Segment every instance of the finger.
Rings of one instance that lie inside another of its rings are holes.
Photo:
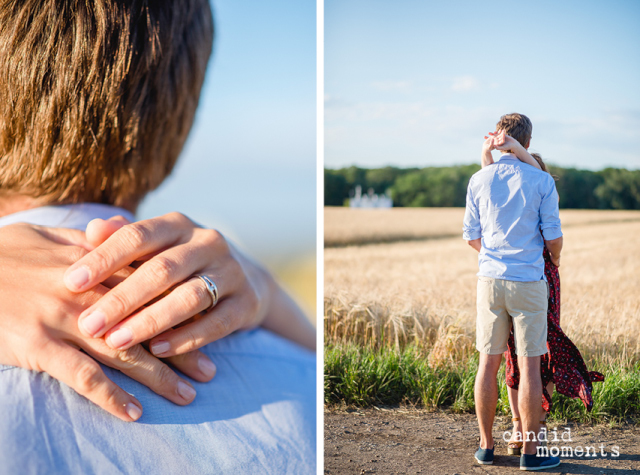
[[[198,319],[179,328],[170,330],[157,336],[150,341],[150,350],[157,356],[167,357],[192,351],[212,342],[225,337],[237,330],[243,328],[244,322],[241,316],[251,314],[252,309],[245,299],[229,299],[219,303],[214,309],[202,318]],[[165,351],[159,354],[155,353],[154,348],[160,348]]]
[[[111,290],[101,299],[82,313],[79,318],[79,328],[86,336],[100,337],[115,325],[174,285],[183,281],[194,274],[203,261],[207,259],[209,250],[205,247],[185,244],[166,251],[151,260],[144,263],[124,281]],[[124,348],[125,343],[121,341],[116,347]],[[142,341],[147,338],[137,340]]]
[[[110,289],[115,287],[126,280],[130,275],[132,275],[135,270],[134,268],[128,266],[118,271],[111,276],[106,279],[102,284],[104,286]]]
[[[106,343],[112,348],[124,349],[141,342],[148,340],[203,311],[212,306],[212,297],[209,293],[204,282],[198,278],[193,278],[178,286],[166,296],[158,300],[151,305],[134,314],[109,330],[105,335]],[[216,278],[219,290],[227,288],[226,279]],[[157,355],[163,353],[155,347],[151,352]],[[218,285],[221,281],[223,285]]]
[[[189,219],[178,213],[171,213],[163,219],[151,219],[124,226],[115,232],[102,244],[67,269],[64,276],[64,282],[68,289],[74,292],[80,292],[92,287],[105,279],[116,271],[128,265],[139,258],[159,249],[167,248],[175,243],[181,236],[183,221]]]
[[[66,384],[77,392],[108,412],[124,421],[134,421],[139,419],[142,414],[142,406],[136,399],[107,378],[98,363],[80,351],[58,340],[50,340],[47,347],[47,357],[39,366],[47,373],[54,378]]]
[[[192,402],[196,395],[196,391],[188,381],[180,377],[168,366],[153,356],[140,344],[126,350],[113,350],[107,346],[102,339],[94,339],[84,343],[86,351],[99,361],[106,365],[119,370],[128,376],[146,386],[159,395],[179,405],[186,405]]]
[[[128,220],[122,216],[119,215],[105,220],[97,218],[89,222],[86,228],[86,239],[95,247],[97,247],[113,234],[124,226],[130,224]]]
[[[217,374],[217,368],[216,366],[207,355],[199,351],[192,351],[184,354],[172,356],[165,359],[163,359],[186,375],[199,382],[208,382]]]

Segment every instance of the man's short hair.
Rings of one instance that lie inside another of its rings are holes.
[[[519,142],[522,146],[526,148],[530,141],[532,134],[532,124],[529,118],[523,114],[515,113],[502,115],[496,126],[496,131],[504,130],[507,134]]]
[[[143,1],[137,0],[0,0],[0,193],[21,194],[49,203],[100,202],[134,209],[145,194],[158,186],[172,170],[192,125],[213,41],[213,20],[208,0]]]

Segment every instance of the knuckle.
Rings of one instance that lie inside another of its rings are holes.
[[[116,356],[116,363],[119,369],[123,370],[130,369],[136,366],[138,366],[143,362],[144,350],[141,345],[135,345],[126,350],[115,350]]]
[[[177,265],[171,260],[162,256],[158,256],[148,263],[149,268],[148,271],[150,273],[150,277],[158,284],[172,283],[172,276],[178,271]]]
[[[28,333],[24,343],[26,360],[25,368],[40,372],[46,371],[46,369],[52,361],[52,355],[56,355],[56,349],[54,345],[54,340],[47,335],[43,326],[39,325],[34,330]]]
[[[138,223],[128,225],[124,226],[121,230],[123,239],[129,243],[132,247],[137,248],[142,247],[149,237],[147,228],[142,225]]]
[[[144,340],[148,337],[159,334],[161,330],[158,320],[150,311],[140,313],[137,317],[141,320],[138,323],[137,328],[142,329],[142,332],[138,331],[135,331],[136,339],[140,340]]]
[[[202,334],[196,333],[191,329],[189,327],[185,327],[183,331],[185,332],[184,337],[184,342],[180,345],[180,349],[182,352],[186,352],[195,350],[203,346],[206,342]]]
[[[71,262],[75,262],[74,263],[78,261],[88,254],[88,251],[80,247],[74,246],[65,246],[66,251],[68,254],[68,258]]]
[[[111,267],[112,261],[111,256],[105,253],[103,249],[97,248],[90,254],[91,261],[90,265],[97,269],[105,271]]]
[[[260,300],[257,294],[254,289],[250,287],[245,296],[244,301],[247,307],[247,311],[248,315],[251,319],[257,314],[260,308]]]
[[[101,370],[98,364],[94,362],[87,361],[82,363],[76,370],[75,375],[76,386],[82,394],[87,394],[92,392],[97,388],[101,381]]]
[[[114,385],[110,385],[107,390],[106,399],[106,407],[114,408],[122,405],[120,402],[120,391],[118,387]]]
[[[107,294],[107,301],[104,305],[109,308],[109,312],[107,312],[107,315],[111,314],[114,317],[123,317],[129,313],[129,309],[130,303],[126,295],[118,291],[118,287],[117,287]]]
[[[217,339],[228,335],[235,330],[235,319],[231,315],[227,313],[227,314],[218,315],[211,318],[211,324],[212,326],[210,335]]]
[[[196,311],[197,309],[202,307],[206,303],[208,308],[208,305],[211,301],[211,297],[200,281],[199,281],[194,285],[185,285],[181,288],[178,296],[185,309]]]
[[[158,389],[162,388],[164,390],[168,392],[173,390],[173,388],[177,383],[177,376],[173,370],[168,366],[162,363],[154,373],[156,376],[156,383]]]
[[[186,224],[191,222],[191,221],[187,216],[182,213],[174,211],[167,214],[167,218],[171,219],[171,220],[176,222],[179,224]]]
[[[242,280],[246,280],[246,275],[244,269],[239,261],[230,257],[231,258],[227,259],[226,265],[228,268],[227,272],[237,278]]]
[[[229,254],[230,252],[229,244],[227,240],[219,231],[212,229],[207,229],[205,235],[206,244],[216,249],[217,252]]]

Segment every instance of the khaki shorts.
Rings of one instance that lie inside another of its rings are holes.
[[[487,277],[479,277],[477,289],[477,307],[476,346],[479,352],[492,355],[506,352],[510,330],[513,324],[516,355],[530,357],[539,356],[547,353],[547,320],[548,290],[547,283],[543,280],[532,282],[520,282],[496,279]]]

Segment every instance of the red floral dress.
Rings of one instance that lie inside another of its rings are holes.
[[[560,311],[560,282],[558,268],[552,264],[548,250],[545,248],[543,254],[545,262],[545,273],[549,286],[547,347],[549,352],[541,357],[541,367],[543,391],[542,408],[548,413],[551,408],[551,398],[546,389],[548,382],[553,381],[558,392],[572,398],[580,397],[588,412],[593,407],[592,393],[592,382],[604,382],[604,374],[588,371],[585,363],[578,349],[564,333],[559,325]],[[506,381],[508,386],[517,390],[519,382],[519,373],[512,329],[508,342],[508,349],[505,353],[506,357]]]

